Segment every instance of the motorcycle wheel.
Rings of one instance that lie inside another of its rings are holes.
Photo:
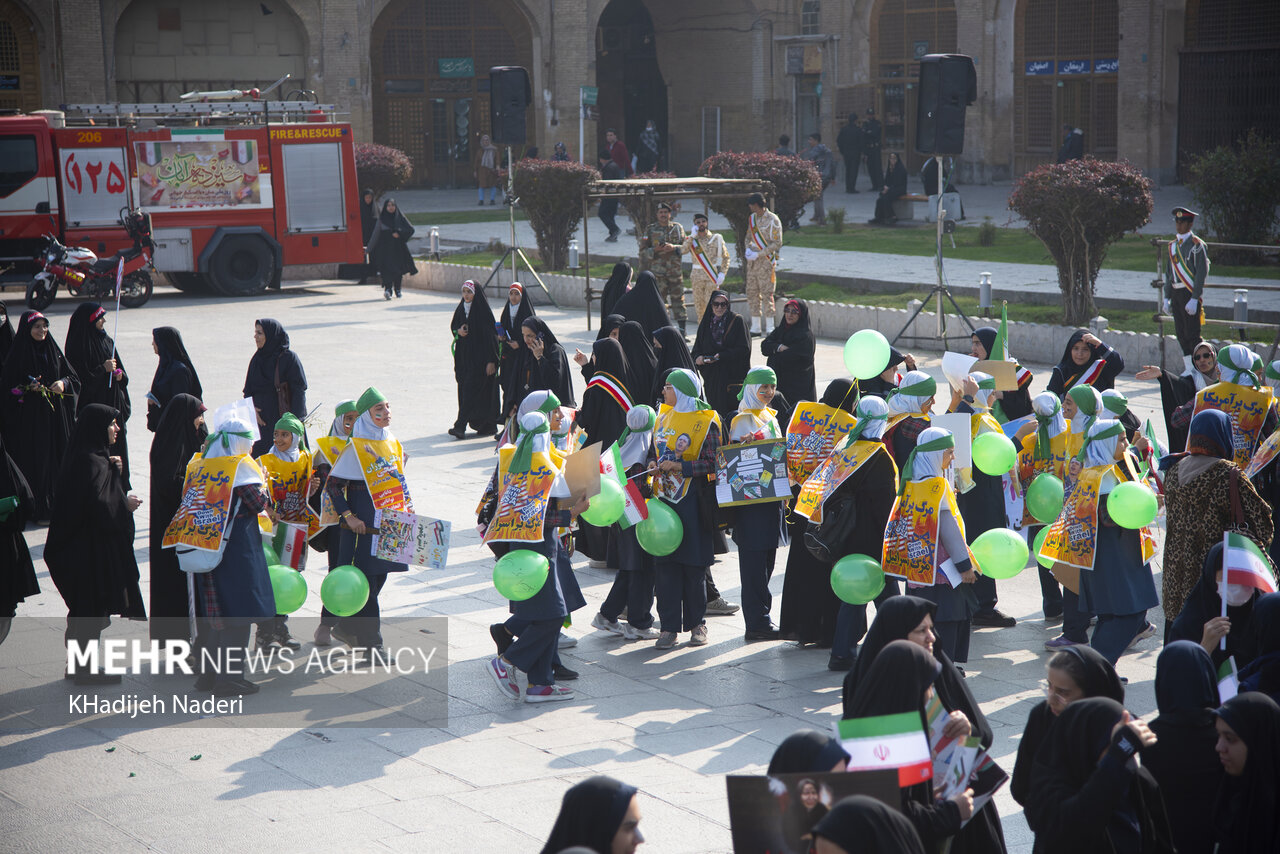
[[[144,270],[139,270],[125,277],[122,283],[121,296],[121,304],[125,307],[134,308],[142,306],[150,299],[153,289],[153,283],[150,274]]]
[[[35,279],[27,286],[26,301],[28,308],[37,311],[44,311],[54,300],[57,289],[56,285],[47,286],[42,279]]]

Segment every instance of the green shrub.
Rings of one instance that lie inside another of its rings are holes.
[[[388,146],[370,143],[356,143],[354,152],[358,182],[362,193],[365,188],[373,189],[376,198],[386,193],[406,185],[411,178],[413,169],[412,162],[404,152]]]
[[[995,245],[998,230],[990,216],[985,216],[981,224],[978,229],[978,242],[980,246],[989,247]]]
[[[843,208],[833,208],[826,212],[828,220],[831,224],[833,234],[839,234],[843,233],[847,211]]]
[[[705,177],[728,179],[756,179],[770,182],[774,189],[773,211],[784,224],[797,219],[805,205],[818,197],[822,190],[822,182],[814,163],[792,156],[785,156],[768,153],[744,153],[727,151],[714,154],[702,163],[698,174]],[[750,213],[744,199],[715,199],[710,202],[711,209],[727,218],[735,232],[739,262],[745,266],[745,238],[749,223]]]
[[[1087,158],[1060,164],[1043,165],[1018,179],[1007,205],[1028,222],[1028,230],[1043,243],[1057,266],[1059,283],[1063,298],[1064,321],[1067,325],[1085,326],[1096,313],[1093,297],[1097,275],[1111,243],[1150,221],[1152,207],[1151,182],[1127,162],[1110,162]]]
[[[1187,180],[1205,224],[1206,233],[1214,235],[1221,242],[1248,244],[1275,244],[1277,222],[1276,207],[1280,202],[1280,141],[1264,136],[1256,130],[1251,131],[1233,147],[1222,146],[1200,156],[1191,156]],[[1214,260],[1230,263],[1248,262],[1257,258],[1258,252],[1219,252]]]
[[[591,166],[571,161],[554,161],[526,159],[514,164],[514,191],[521,207],[526,213],[535,234],[540,256],[550,270],[562,270],[567,266],[569,241],[582,218],[582,194],[586,185],[600,179],[599,172]]]

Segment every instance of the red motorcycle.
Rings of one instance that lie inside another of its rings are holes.
[[[133,248],[118,251],[114,256],[100,259],[89,248],[64,246],[51,234],[46,235],[46,244],[38,259],[42,269],[28,286],[26,300],[29,308],[39,311],[48,307],[55,299],[59,285],[63,285],[71,295],[106,302],[115,298],[118,268],[122,258],[124,264],[120,303],[127,308],[140,307],[150,299],[154,287],[148,267],[153,270],[152,257],[154,246],[152,241],[150,216],[139,211],[123,208],[119,219],[134,243]]]

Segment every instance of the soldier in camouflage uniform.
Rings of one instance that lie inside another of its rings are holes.
[[[681,261],[686,236],[682,225],[672,220],[670,205],[661,202],[657,209],[657,222],[649,225],[640,241],[640,260],[642,269],[651,271],[657,279],[659,290],[668,304],[671,315],[681,329],[683,335],[686,331],[686,309],[684,299],[684,282]]]

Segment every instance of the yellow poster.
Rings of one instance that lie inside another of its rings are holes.
[[[246,455],[238,457],[195,458],[188,464],[181,503],[165,532],[161,547],[181,545],[212,551],[218,551],[228,524],[232,505],[235,476],[239,466],[243,464],[258,470],[256,463]]]
[[[1248,465],[1259,439],[1264,421],[1272,403],[1273,393],[1270,388],[1257,390],[1233,383],[1219,382],[1197,392],[1194,413],[1198,413],[1206,409],[1218,409],[1226,413],[1231,419],[1234,448],[1234,462],[1243,469]]]
[[[345,437],[324,436],[315,440],[320,458],[315,461],[316,463],[323,462],[331,467],[335,464],[348,443],[349,439]]]
[[[1050,526],[1039,554],[1047,559],[1083,570],[1092,570],[1095,562],[1098,524],[1098,507],[1101,482],[1104,474],[1110,471],[1116,474],[1112,466],[1096,466],[1083,469],[1067,493],[1062,510],[1057,520]]]
[[[531,467],[527,473],[512,475],[506,471],[515,447],[503,448],[500,454],[499,493],[497,510],[483,537],[483,542],[540,542],[544,539],[543,530],[551,492],[558,471],[548,454],[541,452],[532,454]]]
[[[264,454],[258,461],[265,473],[267,490],[276,511],[282,521],[306,525],[308,540],[321,531],[320,520],[308,505],[308,485],[312,474],[311,455],[303,449],[296,463],[291,463],[271,453]]]
[[[1253,478],[1263,470],[1272,461],[1280,454],[1280,430],[1276,430],[1265,440],[1261,444],[1251,458],[1244,471],[1246,477]]]
[[[792,485],[803,484],[832,450],[852,429],[856,423],[854,417],[843,410],[816,402],[805,401],[797,404],[787,430],[787,464],[789,480]]]
[[[843,482],[879,451],[889,455],[882,442],[862,440],[832,453],[817,466],[802,486],[796,502],[795,512],[816,524],[822,523],[825,502]],[[897,489],[897,472],[895,464],[894,491]]]
[[[945,478],[934,477],[921,481],[908,483],[895,505],[885,529],[882,565],[885,574],[906,579],[913,583],[929,586],[934,585],[938,561],[938,537],[940,513],[944,500],[964,536],[963,520],[956,504],[953,492]]]
[[[664,405],[660,409],[654,432],[654,441],[659,462],[666,460],[694,461],[698,458],[712,424],[719,425],[719,416],[712,410],[703,410],[692,412],[678,412]],[[680,472],[663,472],[656,476],[656,491],[662,497],[674,502],[680,501],[688,492],[689,484]]]
[[[375,509],[414,512],[403,469],[404,451],[398,440],[353,439],[350,443],[356,454],[374,505]]]

